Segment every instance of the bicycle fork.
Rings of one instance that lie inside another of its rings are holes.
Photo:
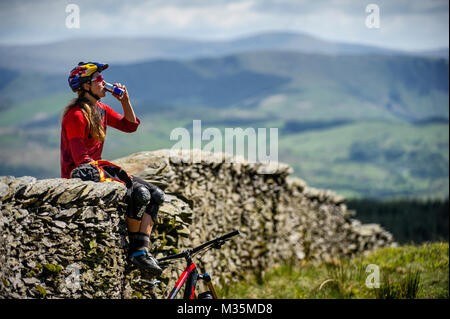
[[[214,298],[214,299],[218,299],[218,297],[214,287],[212,283],[210,275],[208,273],[205,273],[199,277],[204,280],[207,284],[208,287],[212,294]]]

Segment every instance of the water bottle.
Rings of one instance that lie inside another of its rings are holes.
[[[119,96],[120,97],[122,97],[125,91],[122,89],[118,87],[106,82],[104,86],[106,90]]]

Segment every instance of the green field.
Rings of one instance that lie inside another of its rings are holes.
[[[283,264],[268,270],[261,276],[251,276],[237,283],[227,285],[218,291],[219,295],[223,298],[234,299],[346,299],[408,299],[449,298],[449,243],[432,243],[419,246],[406,245],[394,248],[385,248],[371,253],[367,256],[347,260],[343,259],[317,264],[306,262],[299,264]],[[374,285],[370,289],[366,284],[367,279],[369,284],[374,284],[375,280],[367,277],[374,272],[370,267],[366,273],[367,265],[377,265],[379,269],[379,288]]]
[[[295,174],[306,180],[310,185],[320,188],[329,188],[349,197],[358,197],[362,196],[382,198],[389,197],[407,197],[415,194],[419,196],[438,196],[445,197],[448,192],[449,126],[444,124],[414,125],[403,123],[367,122],[345,125],[340,127],[280,137],[280,152],[282,161],[290,163],[294,168]]]

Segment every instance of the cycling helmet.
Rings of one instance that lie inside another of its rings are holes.
[[[79,62],[77,66],[71,70],[68,80],[69,85],[73,92],[80,90],[82,84],[90,82],[94,73],[99,72],[99,73],[108,68],[108,64],[102,64],[94,62]]]

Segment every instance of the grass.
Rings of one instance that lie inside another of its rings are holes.
[[[58,93],[56,94],[50,95],[43,97],[16,103],[11,107],[1,113],[0,122],[0,127],[16,127],[27,122],[32,120],[39,114],[49,116],[59,115],[70,100],[75,97],[73,93]]]
[[[268,270],[264,275],[259,278],[252,276],[234,284],[227,285],[218,291],[221,298],[250,299],[256,298],[261,299],[269,298],[274,299],[414,299],[449,298],[449,243],[432,243],[419,246],[409,245],[381,249],[371,253],[367,256],[350,259],[333,260],[319,264],[304,261],[298,264],[287,263]],[[379,271],[378,279],[374,270],[377,266]]]

